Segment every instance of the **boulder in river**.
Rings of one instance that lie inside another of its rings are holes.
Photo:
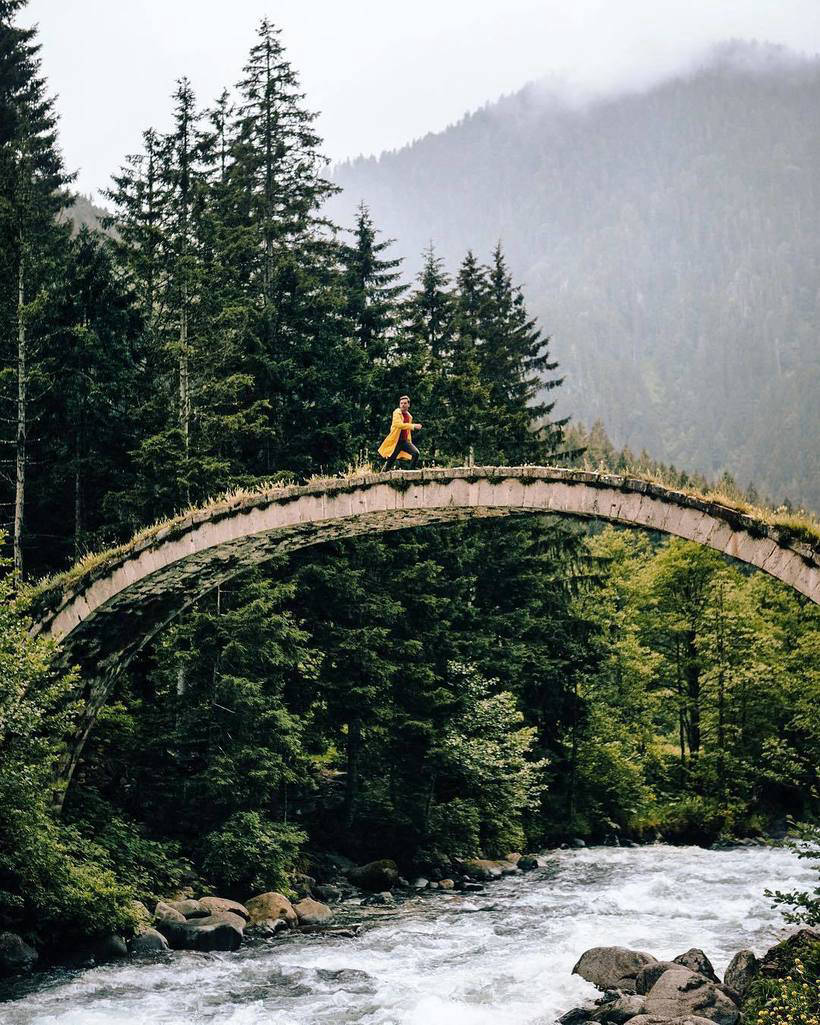
[[[132,956],[146,956],[161,953],[169,949],[169,945],[167,939],[158,930],[148,927],[139,932],[130,942],[129,949]]]
[[[128,947],[122,936],[114,933],[110,933],[97,938],[91,945],[91,953],[96,964],[100,964],[128,957]]]
[[[256,927],[280,920],[284,921],[287,926],[291,928],[296,926],[298,922],[298,917],[290,901],[280,893],[271,891],[253,897],[245,903],[250,916],[249,922],[252,926]]]
[[[314,892],[317,898],[326,903],[333,903],[341,899],[342,891],[338,886],[331,884],[319,884],[314,887]]]
[[[518,868],[525,872],[531,871],[539,867],[539,860],[537,855],[533,854],[525,854],[518,859],[517,864]]]
[[[702,976],[680,966],[665,972],[645,997],[645,1013],[666,1019],[693,1016],[709,1019],[719,1025],[735,1025],[740,1013],[736,1004],[715,985]]]
[[[471,880],[488,881],[501,878],[503,874],[508,874],[515,870],[516,866],[504,861],[484,859],[467,859],[462,864],[462,869]]]
[[[242,942],[245,923],[242,918],[229,912],[190,920],[183,924],[166,920],[158,923],[158,929],[167,939],[172,949],[202,951],[233,951],[239,948]]]
[[[620,995],[613,1000],[605,1002],[591,1015],[591,1020],[609,1025],[622,1025],[643,1012],[644,1008],[644,998],[636,994],[627,993]]]
[[[169,904],[161,901],[156,904],[154,915],[154,919],[155,923],[165,921],[183,924],[186,920],[184,915]]]
[[[584,840],[579,838],[575,838],[570,841],[569,847],[576,849],[582,849],[586,847],[586,844]]]
[[[191,899],[175,901],[169,900],[165,902],[166,905],[184,916],[186,920],[191,919],[208,917],[210,913],[207,908],[202,905],[200,901]]]
[[[635,993],[642,995],[646,995],[652,988],[661,976],[668,970],[680,967],[677,963],[670,961],[654,961],[641,968],[636,977],[635,984]]]
[[[709,1019],[693,1015],[688,1015],[670,1019],[659,1017],[655,1015],[643,1014],[630,1019],[630,1025],[714,1025]]]
[[[30,971],[38,959],[38,954],[36,950],[25,942],[18,934],[4,930],[0,935],[0,978],[23,973]]]
[[[590,1020],[592,1012],[591,1008],[575,1007],[566,1012],[557,1019],[560,1025],[581,1025]]]
[[[651,954],[622,947],[594,947],[583,953],[573,969],[573,974],[577,974],[602,990],[617,989],[629,993],[636,993],[636,978],[641,969],[646,965],[657,961]]]
[[[362,906],[391,906],[395,904],[395,900],[391,891],[387,890],[382,892],[369,895],[362,900]]]
[[[296,912],[300,925],[323,925],[330,921],[333,917],[333,911],[326,905],[307,897],[294,905],[294,911]]]
[[[354,867],[348,870],[347,877],[352,884],[361,889],[377,893],[392,889],[398,881],[399,873],[395,862],[389,859],[381,859],[362,866]]]
[[[688,968],[692,971],[703,976],[713,982],[720,982],[709,959],[702,949],[696,948],[691,948],[684,953],[673,958],[673,962]]]
[[[247,908],[242,904],[233,900],[212,896],[200,898],[199,903],[206,911],[208,915],[212,915],[227,912],[239,915],[247,921],[250,919],[250,914]]]
[[[742,998],[745,994],[749,986],[760,970],[760,963],[755,955],[751,950],[746,949],[738,952],[733,958],[726,970],[724,977],[724,984],[732,988]]]

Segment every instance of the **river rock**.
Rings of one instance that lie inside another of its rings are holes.
[[[146,956],[160,953],[169,949],[169,945],[167,939],[158,930],[148,927],[133,937],[129,946],[130,953],[134,956]]]
[[[523,855],[519,852],[509,852],[504,856],[504,860],[509,862],[512,864],[517,865]]]
[[[316,884],[316,879],[308,875],[296,873],[291,880],[291,886],[294,892],[300,899],[306,897],[310,896]]]
[[[688,968],[692,971],[703,976],[713,982],[720,982],[707,955],[700,948],[691,948],[684,953],[673,958],[673,962]]]
[[[317,898],[326,903],[334,903],[341,899],[342,892],[339,887],[332,884],[319,884],[314,887],[314,892]]]
[[[182,914],[186,920],[200,918],[208,917],[210,913],[207,908],[202,905],[200,901],[191,899],[176,901],[166,901],[165,903],[174,910]]]
[[[643,1012],[644,1008],[644,997],[634,994],[628,993],[619,995],[616,999],[607,1002],[600,1006],[591,1016],[592,1020],[613,1025],[622,1025]]]
[[[239,948],[242,942],[245,923],[242,918],[229,912],[187,921],[183,924],[166,920],[158,923],[158,929],[167,939],[172,949],[183,950],[194,950],[202,952],[215,951],[233,951]]]
[[[515,867],[505,862],[483,859],[468,859],[461,864],[464,872],[470,879],[474,880],[487,881],[501,878],[504,873],[504,868],[514,869]]]
[[[533,854],[527,854],[520,857],[517,863],[518,868],[525,872],[531,871],[539,867],[539,863],[538,856]]]
[[[148,908],[143,902],[136,900],[131,900],[131,906],[137,926],[140,929],[151,926],[152,921],[152,915]]]
[[[219,914],[225,912],[229,912],[240,916],[247,922],[250,918],[250,914],[247,908],[242,904],[233,900],[212,896],[208,896],[200,899],[198,903],[206,910],[208,915]]]
[[[411,883],[411,887],[415,890],[420,891],[427,889],[429,885],[429,880],[423,877],[418,877]]]
[[[692,1015],[683,1016],[671,1019],[662,1018],[654,1015],[643,1014],[630,1019],[630,1025],[713,1025],[710,1019]]]
[[[4,930],[0,935],[0,977],[5,977],[30,971],[38,959],[39,955],[36,950],[25,942],[18,934]]]
[[[158,902],[155,908],[154,915],[155,923],[163,921],[173,922],[179,924],[184,924],[186,920],[184,915],[179,911],[164,902]]]
[[[328,906],[310,898],[306,897],[294,905],[294,911],[296,912],[300,925],[322,925],[330,921],[333,917],[333,913]]]
[[[636,978],[640,970],[647,964],[653,963],[657,960],[650,954],[621,947],[594,947],[583,953],[573,969],[573,974],[578,974],[601,990],[616,989],[629,993],[636,993]]]
[[[77,952],[81,952],[86,957],[90,957],[94,964],[102,964],[128,957],[128,947],[123,937],[114,933],[108,933],[82,944],[77,948]]]
[[[483,892],[485,888],[483,884],[469,881],[461,883],[460,889],[464,892]]]
[[[369,895],[362,901],[362,906],[391,906],[395,904],[395,900],[391,891],[387,890],[382,892]]]
[[[586,848],[586,844],[584,840],[579,838],[575,838],[570,841],[569,847],[576,849],[581,849]]]
[[[754,953],[747,949],[739,952],[735,955],[726,970],[724,977],[724,984],[738,993],[742,999],[751,983],[759,972],[760,963]]]
[[[347,874],[349,881],[354,885],[361,889],[377,893],[392,889],[397,883],[399,875],[396,863],[388,859],[382,859],[349,870]]]
[[[449,891],[454,890],[455,886],[454,880],[450,879],[442,879],[438,884],[439,889]]]
[[[645,965],[638,973],[635,982],[635,993],[642,995],[646,995],[652,988],[661,976],[668,970],[680,967],[677,963],[670,961],[656,961]]]
[[[591,1009],[582,1007],[575,1007],[566,1012],[557,1019],[560,1025],[582,1025],[590,1019],[592,1013]]]
[[[820,943],[820,932],[812,928],[801,928],[773,947],[768,950],[761,960],[760,965],[761,972],[768,975],[777,975],[782,969],[786,972],[791,970],[796,955],[801,954],[804,946]]]
[[[739,1009],[729,997],[705,978],[682,966],[665,972],[652,988],[645,998],[645,1013],[662,1018],[678,1018],[684,1016],[695,1016],[708,1019],[721,1025],[735,1025],[739,1016]]]
[[[258,926],[282,919],[290,929],[298,924],[298,917],[290,901],[280,893],[271,891],[253,897],[245,903],[250,916],[249,923],[253,926]]]

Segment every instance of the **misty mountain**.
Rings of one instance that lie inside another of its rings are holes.
[[[536,83],[470,115],[452,127],[376,159],[360,159],[337,167],[336,180],[345,190],[332,201],[331,213],[339,222],[350,225],[362,199],[412,274],[431,239],[453,272],[469,247],[485,260],[499,239],[536,315],[551,337],[565,379],[557,409],[589,422],[602,419],[614,442],[711,476],[727,471],[778,501],[784,496],[820,509],[820,59],[802,59],[776,48],[732,43],[718,50],[701,68],[645,91],[574,104]]]
[[[91,196],[86,196],[77,192],[73,197],[72,205],[61,211],[61,218],[71,223],[73,233],[78,232],[81,227],[85,226],[92,230],[109,233],[110,229],[103,228],[103,219],[111,216],[110,212],[94,203]]]

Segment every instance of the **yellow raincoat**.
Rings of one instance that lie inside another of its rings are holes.
[[[402,429],[411,431],[419,426],[412,422],[405,422],[400,408],[396,408],[393,412],[391,425],[389,434],[384,440],[378,450],[379,455],[386,459],[392,454],[399,440]],[[398,452],[398,459],[403,459],[408,460],[412,458],[410,454],[404,451]],[[410,438],[412,441],[412,432]]]

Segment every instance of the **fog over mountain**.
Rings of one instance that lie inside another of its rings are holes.
[[[765,494],[820,508],[820,315],[820,60],[757,44],[733,43],[718,48],[700,68],[642,91],[595,99],[573,97],[547,83],[534,84],[398,151],[338,166],[335,178],[345,191],[333,200],[331,214],[349,225],[362,199],[412,274],[431,239],[453,272],[469,247],[486,260],[499,238],[545,330],[549,332],[565,378],[558,411],[589,422],[601,418],[615,443],[646,449],[656,457],[711,474],[730,470],[744,486],[752,482]]]

